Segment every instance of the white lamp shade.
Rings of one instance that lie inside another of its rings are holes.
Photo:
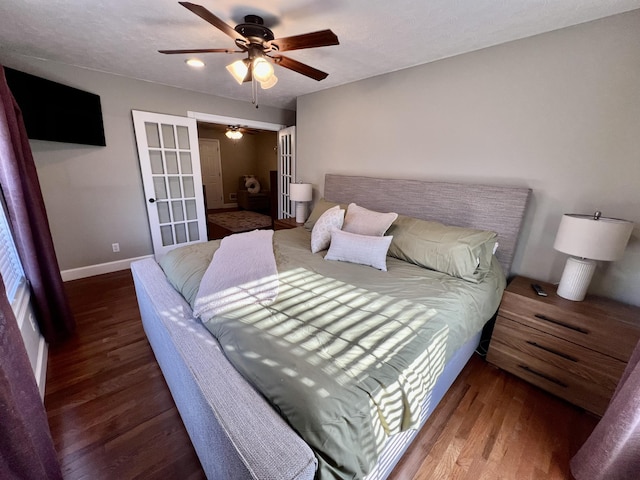
[[[248,66],[244,60],[238,60],[228,65],[227,64],[226,68],[238,83],[239,83],[241,86],[248,73]]]
[[[298,202],[308,202],[312,200],[312,185],[305,183],[290,183],[290,200]]]
[[[565,214],[562,219],[555,240],[554,249],[577,257],[605,261],[613,261],[619,259],[623,254],[633,229],[633,223],[625,220],[602,217],[595,219],[593,215]]]
[[[269,80],[261,82],[260,83],[262,89],[269,89],[276,85],[277,81],[278,83],[278,77],[277,79],[276,75],[272,75]]]
[[[268,61],[261,57],[257,57],[253,62],[252,73],[256,80],[260,82],[266,82],[270,80],[274,73],[273,67]]]

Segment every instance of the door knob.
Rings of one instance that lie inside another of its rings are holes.
[[[154,203],[155,201],[155,199],[154,198],[150,198],[148,201],[150,202],[148,203]]]

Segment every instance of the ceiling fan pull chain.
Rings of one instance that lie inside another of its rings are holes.
[[[252,104],[254,104],[256,109],[259,108],[258,103],[257,95],[258,95],[257,81],[254,75],[252,75],[252,81],[251,79],[252,89]]]

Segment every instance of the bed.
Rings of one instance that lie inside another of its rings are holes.
[[[177,292],[155,260],[147,259],[131,265],[144,328],[204,470],[209,478],[247,478],[310,479],[317,476],[319,454],[306,443],[278,411],[284,409],[279,405],[271,406],[268,393],[259,393],[253,386],[261,381],[261,374],[251,378],[251,370],[259,365],[253,362],[247,371],[234,367],[228,359],[234,360],[223,340],[219,343],[203,323],[194,317],[192,308],[183,295]],[[327,174],[325,178],[324,200],[338,204],[353,203],[376,212],[395,212],[404,216],[497,233],[499,246],[492,257],[492,271],[485,276],[494,278],[494,291],[509,271],[530,192],[527,188],[444,183],[415,180],[382,179]],[[438,371],[420,399],[417,417],[409,421],[411,428],[390,429],[392,434],[376,445],[375,464],[366,466],[366,479],[386,478],[477,347],[483,325],[495,312],[498,303],[494,300],[480,309],[482,317],[453,349],[437,357],[443,359],[438,365]],[[298,252],[309,257],[308,271],[325,278],[330,276],[346,285],[354,286],[350,263],[337,262],[342,273],[328,273],[323,270],[330,262],[322,259],[327,252],[313,255],[303,252],[303,245],[308,245],[310,233],[300,228],[289,231],[275,232],[274,240],[283,255],[279,272],[293,272],[298,267],[285,260]],[[371,270],[370,281],[365,273],[364,291],[375,290],[375,278],[386,278],[405,268],[424,269],[395,258],[388,258],[388,272],[380,272],[369,267],[356,265],[358,271]],[[429,305],[429,298],[414,295],[397,301]],[[371,294],[384,299],[395,298],[403,288],[388,293],[383,289]],[[278,307],[278,302],[285,303],[285,294],[271,309],[287,316],[289,306]],[[459,284],[446,278],[447,285]]]

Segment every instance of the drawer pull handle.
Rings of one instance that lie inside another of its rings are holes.
[[[537,371],[525,365],[518,365],[518,367],[530,373],[538,376],[544,379],[564,388],[568,388],[568,385],[561,381],[555,378],[545,374]]]
[[[589,331],[583,328],[571,325],[567,323],[557,320],[553,319],[541,314],[535,314],[534,316],[539,319],[558,325],[578,332],[584,334],[589,334]]]
[[[527,341],[526,343],[535,347],[563,358],[573,362],[578,362],[578,359],[562,352],[556,350],[539,344],[533,341]]]

